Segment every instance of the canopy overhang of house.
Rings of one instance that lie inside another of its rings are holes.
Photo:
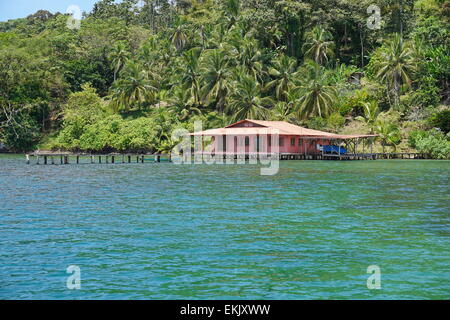
[[[280,135],[300,136],[306,138],[312,139],[319,138],[324,138],[334,140],[342,140],[377,137],[379,135],[372,134],[350,135],[336,134],[302,127],[283,121],[265,121],[246,119],[222,128],[212,129],[191,133],[192,136],[210,136],[233,135],[252,135],[267,134],[275,131]],[[238,126],[243,124],[255,124],[259,126]]]

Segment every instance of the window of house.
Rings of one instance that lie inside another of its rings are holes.
[[[250,137],[245,137],[245,146],[249,146],[250,139],[248,138]]]
[[[298,146],[301,146],[302,144],[302,139],[298,139]]]
[[[284,146],[284,139],[285,138],[281,137],[279,139],[279,146]]]
[[[291,146],[295,146],[295,138],[291,138]]]

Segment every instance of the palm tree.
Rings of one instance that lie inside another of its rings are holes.
[[[133,63],[129,63],[126,67],[124,78],[115,82],[113,89],[113,101],[114,109],[128,111],[136,104],[139,109],[143,103],[152,100],[152,96],[157,89],[152,85],[148,79],[145,71],[141,71],[137,64]]]
[[[201,70],[203,75],[202,79],[205,84],[202,90],[204,91],[205,98],[207,102],[214,101],[218,110],[222,111],[225,104],[225,99],[228,93],[229,85],[230,72],[228,68],[228,60],[224,52],[217,49],[207,51],[205,58],[202,62]]]
[[[228,26],[229,28],[235,24],[237,20],[240,13],[240,4],[239,0],[227,0],[225,4],[225,10],[227,17],[228,22]]]
[[[267,107],[273,105],[273,100],[269,97],[261,97],[261,86],[252,76],[249,75],[242,77],[241,81],[237,82],[235,91],[227,108],[228,113],[232,114],[235,121],[241,120],[246,118],[259,119],[264,119],[268,116],[268,111]]]
[[[260,49],[256,40],[246,36],[243,39],[240,33],[234,33],[232,37],[229,41],[231,45],[230,51],[234,52],[234,56],[237,63],[245,68],[247,73],[253,76],[257,80],[262,82],[264,73],[263,70],[263,65],[261,61],[262,57],[262,53]]]
[[[401,138],[400,131],[396,125],[392,123],[385,120],[381,120],[376,122],[375,130],[378,135],[378,139],[381,143],[382,147],[382,152],[385,153],[385,146],[392,146],[395,153],[396,145],[400,144]]]
[[[182,87],[176,87],[173,91],[173,93],[168,101],[171,106],[171,112],[175,113],[178,120],[183,121],[187,119],[193,115],[201,115],[201,110],[196,107],[192,106],[190,93]]]
[[[154,62],[159,60],[158,58],[165,53],[166,49],[166,48],[161,46],[161,45],[162,44],[157,41],[156,37],[152,36],[154,37],[150,37],[147,41],[142,47],[138,55],[138,58],[143,67],[147,68],[147,69],[151,67],[151,66],[156,63]]]
[[[153,108],[152,111],[152,117],[155,122],[156,138],[159,143],[166,140],[170,140],[171,136],[172,129],[177,126],[178,120],[173,118],[173,113],[169,109],[165,108]]]
[[[212,29],[210,37],[206,39],[207,43],[206,46],[209,47],[223,48],[226,43],[225,38],[225,37],[227,33],[226,25],[225,27],[222,23],[211,27],[213,28]]]
[[[302,83],[304,83],[298,87],[299,92],[298,107],[299,118],[306,118],[310,116],[317,116],[322,117],[330,114],[334,102],[335,102],[337,93],[334,87],[328,84],[328,75],[325,69],[313,62],[308,62],[306,65],[306,76]]]
[[[378,63],[378,67],[377,78],[386,83],[393,92],[395,105],[398,106],[401,86],[402,85],[409,87],[411,84],[411,76],[415,69],[414,53],[410,46],[403,42],[399,34],[396,34],[393,39],[389,41],[387,46],[381,55],[381,59]]]
[[[178,51],[181,51],[185,46],[188,38],[186,32],[185,28],[182,22],[180,21],[179,21],[170,39],[172,43]]]
[[[287,92],[291,86],[293,79],[296,75],[296,60],[285,55],[282,55],[273,61],[273,67],[269,69],[269,74],[276,78],[268,83],[267,82],[266,88],[270,88],[275,87],[275,91],[277,99],[285,101]]]
[[[119,42],[113,49],[110,54],[109,57],[113,65],[114,73],[114,80],[115,82],[117,78],[117,74],[122,70],[129,58],[129,53],[126,49],[125,45],[123,43]]]
[[[167,138],[162,138],[162,139],[158,141],[158,147],[157,145],[156,150],[158,153],[165,154],[170,154],[175,147],[179,142],[180,141],[175,141],[171,139],[171,137]]]
[[[291,122],[293,119],[291,104],[283,101],[276,103],[274,107],[270,110],[270,114],[269,119],[273,121],[284,121]]]
[[[363,116],[356,117],[356,120],[363,121],[369,127],[371,135],[373,132],[374,126],[378,118],[380,111],[378,107],[378,103],[376,101],[372,101],[370,102],[366,102],[363,104],[364,112],[364,116],[362,117]]]
[[[198,48],[193,48],[183,53],[182,57],[184,62],[183,70],[179,70],[184,73],[182,77],[182,81],[185,86],[190,92],[191,96],[193,99],[193,103],[196,107],[201,105],[201,96],[199,64],[199,58],[202,51]]]
[[[334,43],[331,39],[331,34],[326,30],[320,26],[316,26],[313,30],[308,33],[306,38],[307,42],[303,46],[303,51],[305,52],[305,56],[313,60],[318,64],[322,65],[323,63],[328,62],[329,58],[334,55]]]

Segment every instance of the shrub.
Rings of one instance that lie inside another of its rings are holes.
[[[435,113],[430,117],[429,122],[430,125],[435,128],[438,128],[446,134],[450,131],[450,109],[448,109]]]
[[[320,130],[324,130],[325,127],[326,129],[327,124],[327,120],[321,117],[314,117],[312,118],[307,120],[306,122],[306,126],[311,129]]]
[[[29,115],[25,113],[21,113],[17,115],[14,123],[3,128],[0,128],[0,143],[2,143],[10,150],[16,152],[20,152],[25,151],[32,150],[39,138],[39,126],[35,120]]]
[[[345,118],[338,112],[335,112],[328,117],[327,122],[327,127],[335,131],[336,131],[344,126],[345,122]]]
[[[450,159],[450,134],[444,135],[441,131],[437,130],[433,130],[429,132],[422,131],[411,133],[409,139],[410,145],[415,147],[418,152],[427,154],[428,155],[435,159]]]

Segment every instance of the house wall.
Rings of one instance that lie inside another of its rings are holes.
[[[258,137],[254,135],[252,136],[226,136],[227,141],[224,143],[224,136],[218,136],[214,137],[213,148],[215,152],[239,153],[267,152],[272,152],[271,142],[265,141],[272,138],[270,136],[264,137]],[[305,153],[310,154],[321,153],[317,148],[317,144],[326,145],[331,143],[327,140],[321,140],[319,139],[315,140],[303,139],[299,136],[283,135],[279,135],[279,153]],[[257,139],[260,139],[260,149],[257,148]]]

